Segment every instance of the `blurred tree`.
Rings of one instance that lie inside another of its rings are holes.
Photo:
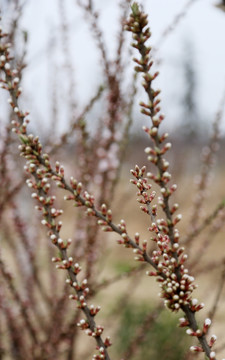
[[[184,92],[182,98],[183,113],[182,120],[182,128],[185,133],[187,137],[193,140],[200,134],[201,130],[201,121],[196,101],[197,97],[197,78],[194,63],[195,62],[194,57],[194,52],[192,43],[188,39],[184,43],[184,57],[182,67],[183,65],[184,81]]]
[[[225,0],[221,0],[223,1],[219,4],[215,5],[215,6],[225,12]]]

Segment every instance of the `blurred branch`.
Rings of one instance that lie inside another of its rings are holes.
[[[155,52],[162,47],[162,46],[164,42],[171,33],[173,33],[173,32],[180,23],[181,21],[186,15],[189,9],[192,5],[198,1],[199,0],[189,0],[184,6],[182,10],[174,17],[170,25],[165,28],[155,46],[154,51]]]
[[[214,301],[213,305],[211,309],[208,314],[209,318],[213,320],[214,317],[217,309],[218,309],[218,304],[221,297],[225,282],[225,262],[223,265],[223,269],[222,271],[220,280],[218,286]]]
[[[190,244],[206,227],[210,225],[215,218],[216,218],[220,211],[221,210],[225,207],[225,198],[223,201],[218,204],[211,214],[210,214],[203,220],[202,224],[193,231],[188,235],[184,238],[183,243],[186,244]]]
[[[118,275],[110,279],[104,280],[102,283],[96,284],[92,290],[92,294],[94,294],[100,290],[104,289],[109,286],[125,278],[129,278],[129,277],[134,275],[137,273],[138,273],[146,268],[146,264],[141,264],[141,265],[137,267],[133,267],[128,271]]]
[[[3,260],[0,256],[0,267],[1,273],[3,277],[7,283],[10,291],[12,295],[15,300],[15,303],[19,306],[20,312],[23,318],[26,325],[26,329],[27,329],[35,345],[36,344],[37,345],[39,341],[38,342],[37,334],[36,330],[31,322],[30,317],[26,303],[22,300],[20,295],[16,289],[12,279],[12,275],[5,269],[5,263],[4,265]]]
[[[99,87],[96,94],[91,98],[84,108],[80,115],[75,118],[71,123],[70,125],[70,129],[62,135],[59,142],[55,144],[51,144],[51,149],[50,147],[49,152],[50,154],[54,154],[57,150],[61,148],[61,146],[67,143],[68,143],[69,138],[74,134],[74,130],[78,128],[83,128],[83,121],[84,117],[88,114],[94,105],[100,98],[102,94],[105,89],[103,86],[99,86]]]
[[[208,146],[203,149],[202,154],[203,158],[202,163],[202,169],[201,171],[197,189],[197,192],[194,197],[193,208],[190,221],[190,228],[195,230],[198,224],[200,217],[203,204],[206,198],[206,189],[209,184],[209,178],[211,171],[214,159],[215,153],[219,150],[218,142],[220,131],[219,127],[221,123],[225,109],[225,89],[219,105],[219,107],[213,122],[213,129]]]
[[[136,352],[140,349],[140,346],[145,340],[149,330],[152,327],[164,308],[163,304],[161,303],[152,311],[148,314],[144,320],[143,324],[138,328],[135,335],[134,336],[131,340],[128,347],[125,352],[122,356],[122,360],[128,360],[133,357]]]

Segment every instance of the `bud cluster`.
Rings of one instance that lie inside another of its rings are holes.
[[[151,188],[151,184],[148,183],[147,178],[143,177],[144,173],[145,175],[146,167],[144,166],[140,169],[137,164],[134,169],[136,170],[131,170],[131,174],[136,178],[136,180],[132,179],[129,181],[133,184],[137,186],[138,190],[137,194],[138,198],[137,201],[142,204],[140,207],[141,210],[147,214],[149,214],[153,220],[155,219],[157,208],[155,204],[152,208],[150,205],[154,198],[157,192],[153,191],[149,194],[148,195],[148,190],[152,189]]]
[[[42,153],[42,146],[38,137],[31,134],[27,135],[27,126],[29,122],[27,118],[28,114],[21,111],[18,102],[18,98],[21,92],[19,85],[20,81],[17,70],[11,70],[10,44],[0,42],[0,73],[4,75],[4,79],[0,78],[1,87],[10,93],[9,105],[10,104],[17,120],[12,120],[12,131],[17,134],[21,142],[19,149],[21,156],[27,160],[25,167],[25,171],[33,177],[27,180],[27,184],[33,191],[32,196],[38,203],[35,208],[43,213],[41,222],[48,230],[48,235],[52,242],[59,250],[59,256],[52,259],[58,269],[66,270],[69,276],[66,281],[73,289],[75,293],[70,295],[70,299],[77,300],[77,307],[81,309],[86,316],[86,320],[81,320],[77,325],[82,329],[91,332],[91,336],[95,337],[98,345],[99,355],[93,355],[95,359],[110,359],[106,349],[111,345],[109,338],[102,340],[103,327],[96,325],[94,318],[100,310],[100,306],[94,307],[92,304],[89,308],[86,301],[89,292],[86,279],[80,282],[78,281],[77,276],[81,269],[80,265],[74,262],[73,258],[67,256],[67,248],[71,243],[71,239],[63,240],[60,236],[60,231],[62,226],[62,222],[56,220],[64,211],[54,208],[55,196],[49,195],[50,185],[50,180],[54,180],[58,187],[62,188],[70,192],[70,195],[66,197],[66,200],[74,200],[77,206],[86,206],[88,215],[96,215],[96,210],[94,210],[94,197],[86,191],[82,192],[83,188],[82,184],[71,178],[70,187],[66,182],[64,178],[64,168],[56,161],[55,170],[51,167],[49,155]],[[7,35],[0,30],[0,40]],[[107,215],[108,222],[110,218],[110,210]]]
[[[178,311],[184,305],[189,305],[193,312],[201,310],[201,306],[194,306],[191,301],[191,295],[196,286],[194,283],[194,278],[188,274],[188,269],[184,267],[184,263],[187,259],[187,255],[183,253],[185,248],[180,247],[176,241],[172,246],[168,235],[160,233],[156,225],[154,226],[158,236],[152,239],[157,243],[157,249],[152,252],[152,260],[157,266],[157,271],[155,272],[148,271],[146,275],[153,276],[157,276],[157,279],[160,283],[161,291],[160,295],[164,300],[165,305],[172,311]],[[162,274],[166,275],[163,278]]]
[[[159,134],[159,128],[161,123],[164,119],[164,115],[160,113],[160,99],[158,96],[161,90],[154,90],[152,84],[159,72],[151,74],[150,70],[153,64],[153,61],[150,57],[151,48],[145,45],[151,34],[148,26],[147,15],[140,11],[138,4],[134,3],[132,6],[132,13],[129,19],[126,23],[126,29],[132,32],[135,42],[131,45],[138,50],[141,58],[139,60],[135,58],[134,61],[139,65],[134,69],[143,74],[144,81],[143,86],[147,94],[148,99],[148,103],[140,102],[141,112],[150,117],[151,121],[151,127],[143,127],[144,131],[149,135],[154,145],[145,149],[148,156],[148,160],[157,168],[157,174],[153,174],[152,172],[148,172],[142,182],[147,183],[147,178],[152,180],[161,187],[162,197],[159,198],[159,203],[166,214],[166,217],[171,220],[171,215],[176,211],[177,206],[173,207],[169,210],[168,199],[170,196],[176,189],[176,185],[167,186],[171,179],[171,175],[168,170],[169,166],[169,162],[162,156],[171,148],[171,142],[164,143],[168,136],[168,133]],[[149,207],[143,206],[142,210],[147,213],[153,212],[152,216],[156,215],[156,204],[153,208],[150,212]],[[140,181],[139,183],[132,180],[134,184],[140,187]],[[148,202],[147,197],[140,202]],[[136,173],[132,175],[136,177]],[[142,192],[146,191],[142,188]],[[147,187],[151,186],[149,183]]]
[[[98,222],[97,222],[99,226],[101,226],[103,231],[106,232],[111,232],[113,231],[112,224],[112,210],[108,208],[106,204],[102,204],[100,208],[100,211],[95,211],[95,217],[96,215],[99,219]]]
[[[8,41],[3,42],[2,39],[7,38],[8,34],[3,32],[4,31],[0,30],[0,41],[1,39],[0,48],[0,70],[2,70],[5,74],[5,79],[0,78],[0,86],[4,89],[8,91],[9,91],[11,95],[13,92],[13,97],[17,99],[21,93],[22,89],[19,85],[20,80],[18,70],[12,68],[11,63],[12,58],[10,55],[10,49],[11,45]],[[18,114],[18,117],[22,115],[16,106],[14,108],[14,112]],[[11,101],[12,100],[7,101],[10,103]]]
[[[109,336],[103,341],[101,337],[104,330],[103,326],[95,324],[94,318],[100,310],[100,306],[95,307],[94,305],[88,306],[86,300],[89,293],[88,283],[87,279],[82,280],[84,281],[79,282],[77,278],[78,273],[81,271],[81,267],[77,262],[71,268],[73,274],[69,273],[70,277],[66,281],[75,291],[76,295],[73,294],[69,295],[69,299],[77,301],[77,307],[83,311],[86,316],[86,319],[81,319],[76,325],[82,330],[84,330],[87,335],[97,339],[97,343],[101,343],[102,347],[96,346],[100,353],[100,355],[93,355],[93,359],[108,359],[107,349],[111,344]]]
[[[198,304],[197,300],[192,298],[192,292],[196,287],[193,277],[189,275],[189,270],[183,265],[188,258],[183,249],[179,244],[179,232],[175,227],[182,217],[180,214],[174,217],[174,214],[178,208],[178,204],[170,205],[168,200],[177,187],[175,184],[169,186],[171,175],[168,170],[170,164],[163,156],[171,147],[171,143],[162,144],[168,138],[168,133],[159,134],[159,127],[164,118],[160,113],[160,99],[158,96],[161,91],[152,89],[153,80],[158,76],[158,72],[152,72],[153,61],[150,56],[151,48],[145,44],[151,35],[148,25],[147,15],[141,11],[138,4],[135,1],[132,6],[132,12],[126,24],[125,29],[132,32],[133,41],[132,46],[139,51],[140,58],[133,59],[136,64],[135,71],[142,74],[144,80],[142,84],[147,95],[148,101],[140,103],[141,108],[141,112],[149,117],[151,121],[151,127],[144,127],[144,131],[148,134],[154,145],[146,148],[145,151],[148,156],[148,160],[154,165],[157,170],[156,175],[149,171],[144,179],[145,167],[139,169],[137,165],[135,169],[130,171],[135,178],[130,181],[137,186],[139,199],[138,200],[142,205],[141,210],[145,212],[151,216],[152,223],[148,230],[154,233],[152,240],[157,244],[157,249],[152,252],[151,256],[151,260],[156,271],[148,271],[146,275],[155,276],[160,283],[161,291],[160,295],[164,300],[165,305],[172,311],[184,310],[185,316],[181,322],[182,326],[189,326],[187,333],[193,336],[197,336],[201,346],[195,347],[195,351],[204,351],[210,360],[215,358],[215,353],[211,351],[213,340],[208,343],[205,338],[208,328],[208,321],[205,322],[202,330],[199,331],[195,317],[195,313],[203,307],[203,304]],[[148,184],[147,179],[151,179],[160,186],[161,195],[158,199],[158,203],[161,207],[165,215],[165,218],[157,219],[156,205],[149,207],[155,195],[153,191],[150,195],[146,192],[151,189],[151,184]]]
[[[195,330],[187,329],[186,332],[189,336],[195,336],[200,339],[202,339],[203,335],[207,334],[209,329],[211,325],[211,321],[208,317],[204,322],[203,327],[204,328]],[[217,336],[213,334],[213,335],[210,336],[209,344],[208,345],[210,349],[209,355],[209,359],[216,359],[216,355],[215,351],[211,351],[211,350],[217,339]],[[190,349],[190,351],[195,352],[204,352],[204,350],[202,346],[191,346]],[[181,327],[186,326],[188,325],[188,321],[186,319],[182,318],[180,320],[180,325]],[[198,301],[195,299],[194,299],[194,300]]]

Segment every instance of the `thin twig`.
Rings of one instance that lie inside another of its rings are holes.
[[[218,286],[217,290],[213,304],[213,305],[210,311],[209,310],[209,315],[210,319],[213,319],[218,308],[218,304],[221,297],[225,282],[225,266],[222,271],[220,280]]]
[[[198,235],[208,227],[217,216],[222,209],[224,209],[225,205],[225,198],[223,201],[218,204],[211,214],[210,214],[203,220],[202,224],[193,231],[188,235],[186,237],[183,241],[184,244],[190,244]]]

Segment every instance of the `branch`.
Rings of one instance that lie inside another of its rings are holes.
[[[148,26],[147,15],[140,11],[138,5],[135,1],[132,6],[132,12],[129,19],[126,24],[126,30],[131,31],[134,41],[131,45],[139,51],[140,58],[133,59],[136,64],[135,71],[143,74],[144,81],[143,86],[148,98],[148,103],[141,102],[142,112],[150,118],[152,127],[144,129],[154,143],[154,148],[146,148],[146,153],[149,155],[148,160],[153,163],[158,170],[157,176],[151,173],[146,176],[151,179],[160,186],[163,197],[158,202],[162,206],[166,219],[158,220],[156,225],[155,221],[157,210],[156,205],[153,210],[150,205],[155,195],[153,191],[149,196],[147,192],[152,187],[143,176],[145,170],[143,167],[140,172],[137,167],[132,173],[137,180],[133,182],[139,189],[138,195],[142,204],[141,210],[150,215],[152,222],[152,226],[148,229],[156,234],[154,240],[158,246],[158,251],[156,252],[155,261],[166,276],[166,279],[162,279],[162,290],[161,295],[165,300],[165,305],[172,311],[176,311],[180,308],[184,313],[186,318],[182,318],[180,326],[188,326],[187,334],[194,336],[198,339],[200,346],[192,346],[191,351],[204,352],[209,359],[216,359],[215,352],[210,350],[215,340],[211,338],[208,344],[206,337],[208,329],[211,324],[211,319],[206,319],[201,330],[196,322],[195,312],[200,310],[201,306],[196,299],[192,299],[191,294],[195,287],[193,284],[193,278],[188,275],[188,269],[184,269],[184,263],[188,256],[183,254],[180,258],[179,236],[175,227],[176,224],[182,217],[179,215],[173,219],[173,214],[179,206],[176,203],[171,209],[169,203],[169,199],[175,188],[168,188],[167,184],[170,180],[171,176],[168,170],[169,164],[163,157],[164,153],[172,146],[168,143],[162,148],[162,143],[169,134],[159,135],[158,128],[164,117],[159,115],[160,111],[158,94],[161,91],[152,89],[152,83],[158,75],[158,72],[152,74],[149,72],[153,64],[153,62],[150,57],[151,48],[145,45],[146,41],[150,38],[151,34]],[[188,277],[188,284],[184,285],[186,277]],[[159,257],[164,257],[161,261]],[[156,272],[155,276],[160,275]]]

